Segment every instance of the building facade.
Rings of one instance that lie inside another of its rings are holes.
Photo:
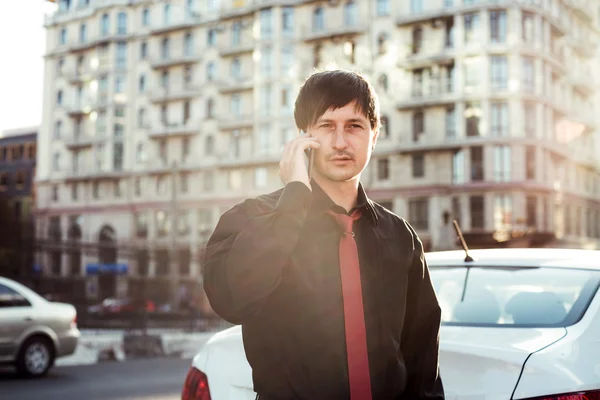
[[[384,123],[371,164],[362,176],[371,197],[411,221],[430,250],[455,247],[449,222],[456,218],[472,246],[523,244],[597,247],[600,241],[600,178],[594,146],[598,127],[597,71],[592,68],[599,36],[598,5],[593,1],[541,0],[414,0],[401,2],[388,0],[175,0],[160,2],[145,0],[61,0],[56,13],[48,16],[43,123],[39,140],[37,184],[38,236],[52,245],[37,254],[46,276],[59,282],[69,277],[87,297],[123,295],[143,281],[155,295],[164,292],[165,284],[200,283],[202,248],[222,212],[243,199],[279,188],[278,163],[282,145],[297,134],[293,118],[294,99],[301,84],[314,68],[341,67],[360,71],[372,80],[380,96]]]
[[[12,277],[16,279],[28,280],[34,276],[34,266],[33,249],[35,236],[32,212],[35,206],[35,188],[34,181],[36,170],[37,132],[39,127],[31,127],[4,131],[0,138],[0,238],[0,275]]]

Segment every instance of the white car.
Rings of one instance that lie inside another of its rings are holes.
[[[464,251],[435,252],[425,254],[442,311],[442,325],[440,337],[440,368],[447,400],[497,400],[520,399],[557,400],[600,400],[600,295],[598,289],[600,282],[600,251],[551,249],[486,249],[470,251],[473,261],[466,260]],[[183,389],[183,400],[255,400],[250,367],[245,356],[240,325],[214,335],[194,358]]]
[[[10,279],[0,277],[0,364],[7,364],[14,365],[20,374],[30,377],[40,377],[46,374],[53,365],[55,359],[69,355],[75,352],[80,335],[77,325],[77,315],[75,307],[69,304],[50,302],[25,286]]]

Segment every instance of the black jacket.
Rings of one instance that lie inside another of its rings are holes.
[[[204,287],[213,309],[226,320],[241,325],[246,355],[252,368],[255,392],[268,399],[348,399],[349,391],[338,249],[341,230],[326,211],[344,212],[313,182],[311,191],[302,183],[294,182],[276,192],[243,202],[224,213],[207,245],[204,263]],[[373,399],[444,399],[443,388],[438,372],[439,332],[441,313],[424,258],[422,244],[412,227],[403,219],[368,199],[361,185],[356,207],[363,210],[362,216],[354,225],[360,263]]]

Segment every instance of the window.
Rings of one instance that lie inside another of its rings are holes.
[[[161,77],[161,84],[162,88],[167,89],[168,89],[169,85],[169,71],[166,70],[162,72]]]
[[[205,139],[205,155],[207,155],[208,156],[213,154],[214,150],[214,137],[212,136],[207,136]]]
[[[207,45],[211,47],[216,45],[216,36],[217,34],[216,29],[212,28],[208,30],[207,35]]]
[[[87,29],[86,24],[82,24],[80,25],[79,36],[79,42],[81,43],[85,43],[87,40]]]
[[[161,58],[164,60],[166,60],[170,58],[170,43],[168,38],[164,38],[161,43]]]
[[[53,170],[55,171],[59,171],[61,167],[60,158],[60,154],[59,152],[55,152],[53,156]]]
[[[417,198],[408,200],[409,218],[409,223],[417,230],[422,230],[424,231],[429,229],[428,198]]]
[[[464,14],[465,43],[468,44],[476,43],[479,39],[478,35],[479,27],[479,14],[475,13],[471,13],[469,14]]]
[[[424,126],[424,115],[423,111],[420,110],[413,113],[412,124],[413,138],[413,142],[418,142],[422,134],[424,134],[425,127]]]
[[[168,110],[167,105],[163,104],[161,107],[161,121],[164,126],[170,125],[169,124],[168,115]]]
[[[230,170],[229,173],[228,177],[228,181],[229,189],[233,190],[237,190],[241,189],[243,181],[242,171],[238,170]]]
[[[527,227],[530,228],[536,229],[537,225],[537,198],[534,196],[526,196],[526,219]]]
[[[231,77],[237,80],[241,79],[241,64],[240,59],[237,57],[232,60],[231,65]]]
[[[285,37],[294,37],[294,7],[282,7],[282,35]]]
[[[167,2],[164,6],[163,11],[163,24],[165,25],[169,25],[171,22],[171,5],[168,3]]]
[[[527,146],[525,150],[526,180],[532,180],[536,178],[536,146]]]
[[[270,124],[263,124],[260,128],[258,135],[258,150],[259,154],[268,154],[271,149],[271,128]]]
[[[289,86],[285,86],[282,88],[281,95],[281,106],[282,112],[288,114],[292,112],[293,110],[293,103],[291,89]]]
[[[272,88],[270,85],[265,85],[262,89],[260,93],[260,100],[261,114],[266,116],[267,115],[271,115],[272,111],[272,95],[273,97]]]
[[[261,53],[260,62],[260,66],[261,70],[264,75],[268,75],[272,73],[273,57],[273,53],[272,48],[267,46],[262,49]]]
[[[203,187],[205,191],[212,191],[214,188],[214,172],[212,171],[205,171],[203,177]]]
[[[507,89],[508,83],[508,71],[507,56],[502,56],[495,55],[491,57],[491,83],[492,89]]]
[[[211,98],[210,97],[207,101],[206,106],[206,117],[209,118],[214,118],[214,111],[215,113],[214,107],[215,109],[214,100]]]
[[[596,292],[588,289],[598,285],[598,277],[595,271],[546,268],[528,268],[482,267],[473,266],[467,276],[466,268],[431,268],[431,278],[442,309],[442,325],[477,326],[488,327],[492,326],[517,327],[567,327],[580,319]]]
[[[386,16],[390,14],[389,0],[377,0],[376,6],[377,8],[377,15],[380,16]]]
[[[378,35],[378,52],[379,54],[383,54],[387,53],[388,49],[388,47],[389,37],[387,33],[383,32]]]
[[[142,163],[146,161],[146,155],[144,145],[143,143],[138,143],[136,149],[136,160],[138,163]]]
[[[465,88],[467,92],[472,92],[478,89],[481,83],[481,59],[476,57],[471,58],[466,58],[464,62],[464,70],[465,78],[464,76],[465,84]]]
[[[123,168],[123,143],[121,142],[117,142],[113,144],[113,169],[116,171],[121,171]]]
[[[242,28],[241,27],[241,23],[237,22],[232,24],[231,41],[231,46],[234,47],[239,46],[241,42],[241,32]]]
[[[452,106],[447,108],[446,107],[445,118],[445,133],[447,138],[455,138],[456,136],[456,112],[455,108]]]
[[[378,180],[385,180],[389,179],[390,175],[389,166],[389,159],[387,158],[380,158],[382,159],[378,159],[377,166],[377,174]]]
[[[56,95],[56,104],[58,105],[62,105],[63,99],[63,94],[62,90],[59,90]]]
[[[170,230],[170,219],[168,214],[164,210],[156,211],[155,215],[157,234],[158,237],[163,237],[167,236]]]
[[[522,34],[523,42],[528,43],[534,43],[534,15],[529,13],[522,13]]]
[[[496,195],[494,202],[494,231],[509,232],[512,230],[512,222],[513,210],[512,199],[511,195],[502,194],[504,195]]]
[[[15,290],[5,285],[0,284],[0,308],[27,307],[31,306],[30,302],[21,294]]]
[[[7,173],[0,173],[0,191],[4,191],[7,190],[9,183],[9,178]]]
[[[484,196],[471,196],[469,200],[470,200],[470,205],[469,203],[470,208],[471,220],[471,229],[484,229],[485,224],[484,201]]]
[[[142,11],[142,26],[149,26],[150,24],[150,12],[148,8],[144,8]]]
[[[536,116],[535,103],[525,103],[524,108],[524,118],[525,132],[525,136],[529,138],[536,138],[536,124],[537,120]]]
[[[470,150],[471,172],[471,181],[482,181],[484,178],[484,168],[483,151],[483,147],[479,146],[473,146]]]
[[[508,104],[505,102],[493,102],[491,105],[491,136],[496,137],[504,137],[508,136],[509,127]]]
[[[465,156],[463,150],[459,150],[453,154],[452,163],[452,184],[457,185],[463,184],[466,182],[465,169]]]
[[[263,39],[270,39],[273,33],[272,20],[273,20],[272,15],[272,8],[267,8],[260,11],[260,37]]]
[[[187,56],[192,56],[194,52],[193,41],[193,37],[192,33],[187,32],[185,36],[184,41],[184,55]]]
[[[346,26],[354,26],[358,24],[358,9],[356,4],[354,0],[349,0],[344,6],[344,22]]]
[[[455,30],[454,27],[454,19],[450,19],[445,21],[445,39],[444,43],[446,48],[453,48],[454,46],[454,34]]]
[[[423,71],[422,69],[418,69],[414,71],[413,70],[412,81],[412,91],[411,93],[413,97],[422,97],[423,95]]]
[[[187,193],[189,188],[188,181],[189,183],[189,174],[185,173],[181,173],[183,174],[180,174],[180,188],[179,188],[181,193]]]
[[[426,176],[425,175],[425,158],[423,154],[413,154],[412,159],[412,175],[414,178],[418,178]]]
[[[410,5],[410,10],[412,14],[422,13],[423,11],[423,0],[411,0]]]
[[[506,41],[507,25],[507,16],[505,10],[492,10],[490,13],[490,39],[492,43],[503,43]]]
[[[117,34],[120,35],[125,35],[127,32],[127,14],[124,12],[120,12],[117,17]]]
[[[494,166],[494,178],[495,182],[507,182],[511,180],[511,150],[510,146],[506,145],[501,145],[499,146],[494,146],[493,150]]]
[[[61,122],[60,120],[55,122],[54,134],[54,138],[56,139],[60,139],[62,135],[62,120]]]
[[[136,237],[140,238],[144,238],[147,237],[148,231],[148,213],[146,212],[137,212],[135,215],[135,221]]]
[[[383,115],[382,117],[381,115],[381,125],[378,138],[381,139],[385,139],[389,138],[391,133],[389,119],[387,116]]]
[[[413,28],[412,33],[412,50],[413,54],[417,54],[421,51],[423,42],[423,39],[422,28],[419,26]]]
[[[143,74],[139,77],[138,88],[139,92],[142,93],[145,91],[145,77]]]
[[[464,115],[466,122],[466,137],[480,136],[480,127],[481,111],[481,107],[479,102],[467,102],[465,108]]]
[[[62,28],[59,35],[59,44],[61,45],[65,45],[67,41],[67,32],[66,28]]]
[[[184,162],[184,164],[190,154],[190,148],[191,150],[190,142],[190,138],[186,137],[182,139],[181,150],[181,157]]]
[[[52,190],[51,194],[51,198],[53,202],[58,202],[59,198],[59,189],[57,185],[53,185],[51,189]]]
[[[215,80],[216,74],[216,67],[215,63],[211,61],[207,65],[207,81],[211,82]]]
[[[261,167],[255,169],[255,187],[258,188],[262,188],[267,186],[268,181],[268,177],[267,168],[263,167]]]
[[[231,113],[236,117],[240,117],[242,113],[241,100],[241,98],[239,94],[236,93],[231,95]]]
[[[116,65],[119,67],[125,67],[127,62],[127,43],[125,42],[117,42],[116,53]]]
[[[522,71],[523,86],[524,90],[532,94],[535,90],[535,72],[534,61],[532,58],[524,57],[523,60],[523,73]]]
[[[185,101],[183,104],[183,124],[187,124],[187,123],[189,120],[191,112],[191,108],[190,103],[189,101]]]
[[[314,10],[312,20],[312,28],[313,32],[319,32],[324,30],[324,13],[323,8],[319,7]]]
[[[120,198],[123,194],[123,183],[122,181],[117,179],[118,180],[113,181],[113,187],[114,197],[116,198]]]
[[[140,108],[138,111],[138,127],[141,128],[145,128],[147,127],[146,120],[146,112],[144,108]]]

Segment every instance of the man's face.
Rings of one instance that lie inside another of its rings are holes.
[[[314,157],[313,176],[318,179],[319,177],[334,182],[344,182],[357,178],[369,162],[372,150],[376,142],[378,132],[373,131],[366,115],[355,109],[355,103],[351,102],[347,105],[336,110],[328,109],[313,125],[308,128],[308,133],[319,140],[321,146],[316,152]]]

